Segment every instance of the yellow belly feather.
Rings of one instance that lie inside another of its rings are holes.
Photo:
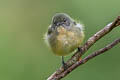
[[[84,36],[83,32],[82,31],[80,35],[83,35],[80,37],[81,36],[77,36],[77,33],[70,31],[69,31],[62,27],[59,27],[57,30],[59,34],[58,35],[56,38],[57,42],[55,45],[56,45],[56,48],[52,48],[53,52],[57,55],[60,56],[64,56],[72,52],[73,51],[82,43]]]

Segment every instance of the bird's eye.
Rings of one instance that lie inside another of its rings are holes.
[[[56,22],[52,23],[56,25]]]
[[[65,22],[68,20],[64,19],[62,20]]]

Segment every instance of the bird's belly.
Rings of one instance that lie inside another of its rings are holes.
[[[64,56],[70,53],[76,49],[81,43],[82,41],[82,37],[78,36],[73,32],[69,32],[71,31],[68,32],[64,34],[59,34],[56,38],[56,43],[54,45],[56,46],[53,48],[53,52],[57,55],[60,56]]]

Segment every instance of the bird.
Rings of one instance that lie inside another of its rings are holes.
[[[45,34],[45,38],[44,36],[45,41],[55,55],[60,56],[61,56],[62,60],[62,65],[65,66],[64,56],[66,56],[76,50],[76,48],[80,48],[79,47],[82,43],[84,39],[85,36],[84,32],[84,28],[83,24],[82,24],[79,22],[71,18],[68,14],[64,13],[56,13],[52,18],[52,20],[50,26],[48,28],[47,32]]]

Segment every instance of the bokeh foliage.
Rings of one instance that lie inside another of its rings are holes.
[[[60,12],[64,12],[68,14],[73,18],[77,20],[81,20],[84,24],[85,26],[85,31],[86,37],[84,42],[91,36],[95,33],[113,20],[119,15],[120,15],[120,0],[0,0],[0,80],[45,80],[52,73],[61,65],[61,61],[60,57],[54,56],[44,42],[43,37],[47,29],[47,28],[51,22],[51,19],[54,14]],[[119,80],[120,78],[119,73],[120,75],[120,62],[119,64],[120,58],[120,44],[119,44],[106,53],[97,57],[73,71],[73,72],[63,79],[64,80],[115,80]],[[120,37],[120,28],[116,28],[108,35],[103,38],[94,45],[85,55],[87,55],[96,50],[103,47],[118,37]],[[66,61],[67,60],[71,55],[66,57]]]

